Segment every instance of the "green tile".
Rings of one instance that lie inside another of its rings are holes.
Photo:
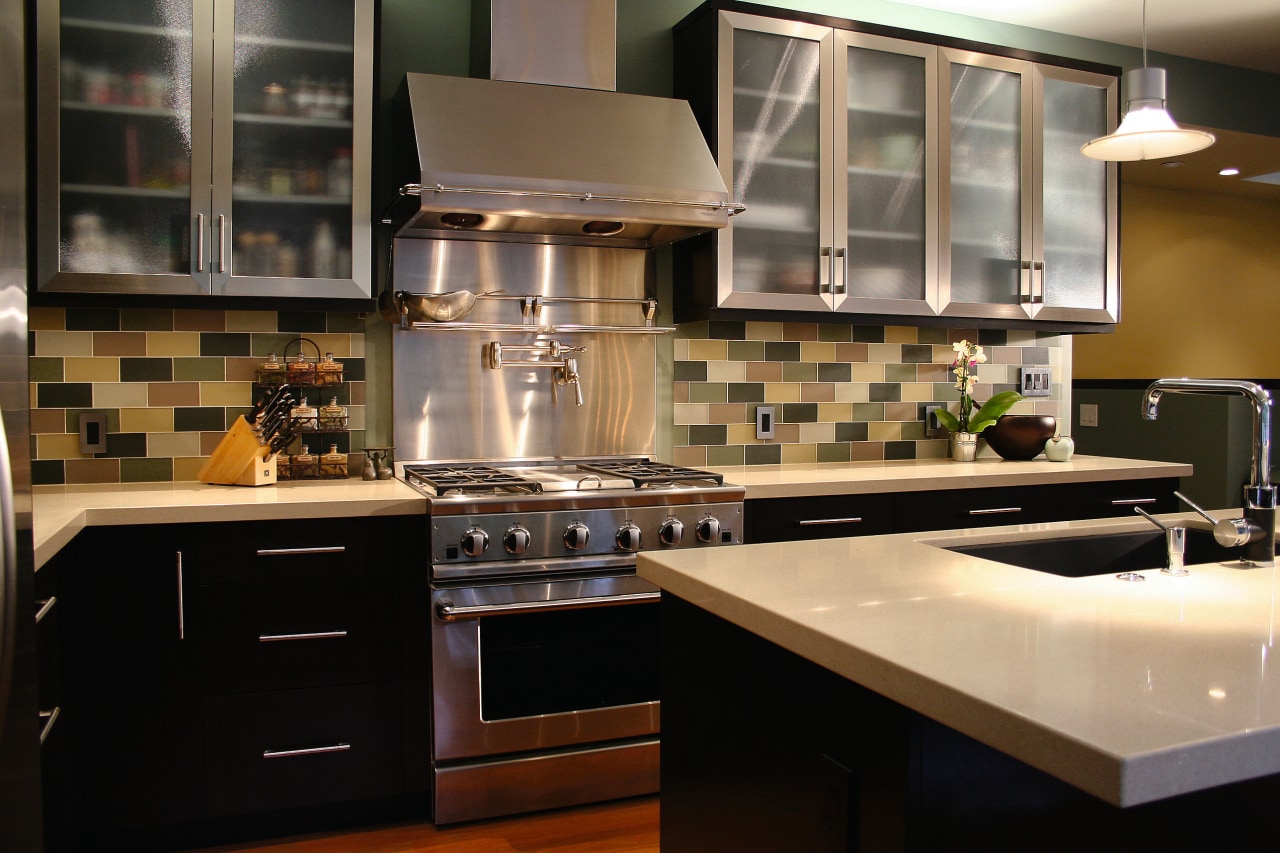
[[[925,426],[923,421],[917,421],[902,424],[902,436],[903,440],[921,441],[926,439]]]
[[[917,330],[917,340],[919,344],[944,345],[949,343],[947,328],[937,327],[919,327]]]
[[[727,402],[739,402],[744,403],[763,402],[765,395],[765,383],[729,383],[727,391]]]
[[[216,357],[178,357],[173,359],[173,381],[225,381],[226,375],[226,366],[224,358]]]
[[[817,363],[811,362],[782,362],[782,377],[784,382],[816,382],[818,377]]]
[[[853,342],[871,343],[884,343],[884,327],[859,326],[851,327],[852,339]]]
[[[365,321],[359,314],[347,312],[332,312],[327,315],[327,331],[332,334],[337,333],[363,334],[365,330]]]
[[[726,383],[701,382],[691,382],[689,388],[689,403],[726,403]]]
[[[883,404],[873,403],[855,403],[852,407],[852,417],[854,422],[879,422],[884,420],[884,416],[885,410]]]
[[[823,324],[819,324],[818,329],[818,340],[824,342],[849,342],[853,340],[852,327],[847,325]]]
[[[689,435],[689,425],[675,425],[672,431],[672,445],[676,447],[686,446],[690,446]]]
[[[844,382],[850,382],[852,373],[850,363],[836,362],[838,363],[822,363],[818,364],[818,381],[839,383]]]
[[[868,440],[869,434],[868,422],[839,422],[835,424],[836,428],[836,441],[841,442],[864,441]]]
[[[707,464],[712,467],[733,466],[740,466],[745,464],[744,445],[734,445],[732,446],[711,446],[707,448]]]
[[[784,423],[818,423],[818,403],[784,403],[782,415],[780,420]]]
[[[770,445],[754,445],[746,446],[744,462],[739,464],[755,465],[774,464],[781,463],[782,447],[779,443]]]
[[[901,396],[902,390],[901,385],[895,382],[887,382],[883,383],[870,383],[869,388],[869,400],[874,403],[897,402],[901,401]],[[893,365],[886,365],[886,374],[888,374],[888,368]]]
[[[1002,346],[1007,345],[1008,333],[1006,330],[989,329],[982,329],[977,332],[977,342],[984,347]],[[972,341],[973,337],[967,338]]]
[[[707,361],[675,361],[673,367],[673,377],[674,381],[705,382],[707,379]]]
[[[917,378],[917,368],[915,364],[885,364],[885,380],[889,383],[894,383],[915,382]]]
[[[121,483],[130,482],[171,482],[173,478],[173,458],[126,458],[120,460],[120,479]]]
[[[280,311],[278,318],[278,330],[292,332],[296,334],[317,333],[322,333],[326,331],[326,316],[324,312],[286,311]]]
[[[32,485],[65,485],[65,469],[63,460],[32,460],[31,465]]]
[[[174,376],[173,369],[173,359],[165,357],[122,357],[120,361],[120,377],[122,382],[135,382],[172,381]]]
[[[727,427],[721,424],[708,424],[704,425],[690,425],[690,445],[717,445],[722,446],[726,445]]]
[[[904,344],[902,348],[902,359],[904,363],[931,363],[933,360],[933,346],[925,344]]]
[[[120,311],[120,326],[122,331],[173,331],[173,309],[141,308],[127,308]]]
[[[121,327],[120,313],[119,309],[105,308],[67,308],[65,314],[65,327],[67,331],[118,331]]]
[[[746,338],[746,321],[709,321],[707,337],[711,339],[736,340],[742,340]]]
[[[217,356],[246,357],[251,355],[251,334],[235,332],[200,332],[200,356]]]
[[[818,462],[846,462],[850,460],[850,445],[847,443],[818,443],[816,450],[816,457]]]
[[[226,430],[225,413],[223,407],[174,407],[174,432],[184,432],[195,431],[200,432],[217,431]]]
[[[283,357],[286,345],[297,338],[295,334],[282,332],[276,333],[256,332],[251,334],[251,356],[266,358],[273,352],[279,357]],[[296,344],[292,349],[296,352]]]
[[[64,363],[62,357],[29,357],[28,362],[29,382],[62,382],[64,378]]]
[[[771,361],[785,362],[789,361],[796,362],[801,361],[801,342],[765,341],[766,360]]]
[[[763,361],[765,356],[765,341],[727,341],[727,358],[732,361]]]
[[[913,441],[889,441],[884,443],[884,454],[883,458],[887,460],[904,460],[916,458],[916,443]]]
[[[114,433],[107,431],[105,456],[117,458],[136,457],[147,457],[147,441],[145,433]]]
[[[107,433],[120,432],[120,418],[119,409],[113,408],[109,409],[101,408],[96,409],[84,408],[72,408],[65,411],[65,432],[75,434],[79,432],[79,419],[81,414],[90,412],[100,414],[107,414]]]
[[[36,384],[37,396],[37,407],[42,408],[87,408],[92,406],[92,383],[73,383],[55,382]]]

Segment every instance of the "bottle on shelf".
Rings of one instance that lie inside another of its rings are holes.
[[[352,152],[350,148],[343,147],[336,150],[328,165],[328,178],[327,185],[328,195],[339,198],[351,198],[353,186],[353,173]]]
[[[300,431],[317,431],[319,411],[313,406],[309,405],[306,396],[300,398],[299,404],[290,409],[290,420],[296,424],[296,429]]]
[[[285,365],[278,360],[276,353],[271,352],[265,362],[261,364],[257,370],[258,383],[265,386],[270,385],[278,386],[285,383],[287,375]]]
[[[312,278],[336,278],[336,256],[337,250],[332,223],[326,218],[320,218],[316,222],[311,248],[311,268],[310,273]]]
[[[315,90],[312,83],[308,77],[304,75],[295,81],[292,96],[292,108],[294,116],[303,117],[309,117],[313,111],[315,96]]]
[[[316,365],[316,378],[315,385],[320,386],[337,386],[343,384],[343,365],[335,361],[332,352],[328,352]]]
[[[348,417],[347,409],[338,403],[337,397],[333,396],[327,405],[320,408],[319,413],[319,428],[323,431],[342,431],[347,429]]]
[[[317,479],[320,475],[319,459],[315,454],[311,453],[307,444],[302,444],[300,452],[292,456],[290,460],[291,475],[293,479]]]
[[[297,386],[313,385],[315,377],[315,365],[308,361],[303,353],[299,352],[295,360],[288,363],[287,374],[289,384]]]
[[[325,478],[339,478],[348,476],[348,459],[347,454],[339,452],[336,444],[331,444],[327,453],[323,454],[320,459],[320,477]]]
[[[262,110],[265,115],[283,116],[288,114],[290,109],[288,94],[284,86],[275,82],[266,85],[263,90]]]

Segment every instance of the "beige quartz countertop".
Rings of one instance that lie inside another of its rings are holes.
[[[1145,582],[1125,582],[1112,575],[1063,578],[943,550],[942,545],[1151,529],[1143,519],[1115,519],[642,553],[638,561],[639,575],[669,591],[889,698],[1113,803],[1132,805],[1280,771],[1280,679],[1269,653],[1280,633],[1280,575],[1272,568],[1245,568],[1233,563],[1193,566],[1184,578],[1147,570]],[[1193,515],[1167,515],[1191,526],[1206,526]]]
[[[36,567],[42,566],[86,526],[251,520],[424,514],[427,499],[399,480],[368,481],[351,479],[328,481],[298,481],[258,487],[208,485],[199,483],[123,484],[71,486],[38,486],[33,489],[33,527]]]
[[[1040,458],[1029,461],[1006,461],[994,455],[966,463],[945,459],[723,467],[711,469],[723,475],[726,481],[747,488],[747,499],[938,490],[944,489],[1036,485],[1192,476],[1193,468],[1189,464],[1077,455],[1068,463],[1056,463]]]

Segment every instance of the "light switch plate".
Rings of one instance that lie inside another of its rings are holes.
[[[756,406],[756,439],[771,439],[775,437],[775,414],[776,408],[772,406]]]
[[[1026,397],[1051,396],[1051,369],[1047,367],[1021,367],[1020,390],[1021,394]]]
[[[936,437],[941,435],[943,431],[943,427],[936,417],[935,412],[939,409],[944,407],[937,405],[926,405],[924,408],[924,431],[926,436],[931,437]]]
[[[79,443],[80,453],[88,455],[106,452],[107,434],[108,430],[106,413],[98,412],[84,412],[79,415]]]
[[[1079,426],[1086,427],[1096,427],[1099,425],[1097,404],[1079,404]]]

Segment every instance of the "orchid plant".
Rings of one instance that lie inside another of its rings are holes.
[[[977,380],[977,365],[987,362],[987,358],[981,345],[964,340],[953,343],[954,357],[951,371],[956,377],[955,386],[960,392],[960,407],[958,415],[940,407],[935,413],[940,423],[953,433],[966,433],[977,434],[993,424],[1016,403],[1024,398],[1015,391],[1005,391],[995,394],[975,412],[972,393]]]

